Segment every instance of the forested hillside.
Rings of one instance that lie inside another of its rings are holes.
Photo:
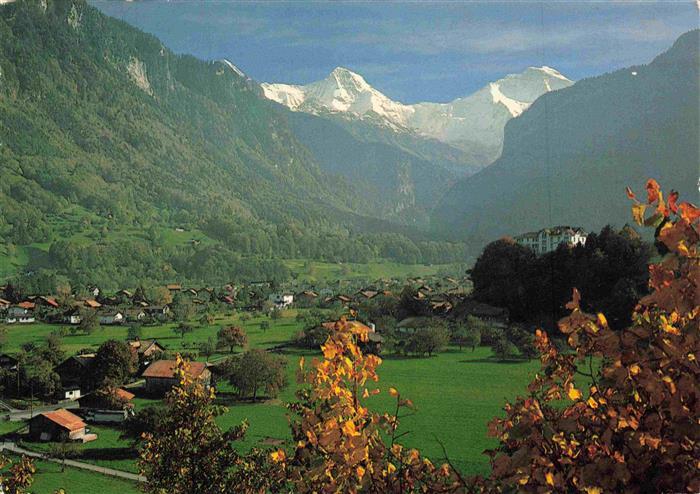
[[[619,227],[629,221],[622,192],[639,176],[653,177],[689,198],[697,198],[698,165],[700,158],[698,146],[699,124],[698,104],[700,97],[698,68],[700,31],[694,30],[681,36],[668,51],[658,56],[648,65],[630,67],[593,78],[582,80],[570,87],[543,95],[524,113],[506,124],[503,154],[493,165],[459,182],[451,189],[433,215],[434,224],[442,230],[486,243],[503,235],[514,235],[552,225],[571,224],[591,230],[601,228],[607,221]]]
[[[288,126],[286,111],[259,97],[259,87],[225,62],[206,62],[172,53],[154,37],[104,15],[81,0],[69,1],[20,1],[0,7],[0,232],[0,277],[25,269],[35,271],[49,267],[79,282],[95,281],[112,285],[136,279],[224,279],[238,276],[283,277],[289,274],[275,258],[296,257],[356,261],[387,257],[406,262],[448,260],[462,256],[462,245],[424,243],[416,233],[411,241],[403,234],[370,233],[377,200],[357,193],[354,186],[322,171],[307,148],[297,140]],[[392,225],[385,223],[381,232],[392,232]],[[173,236],[176,229],[185,235]]]

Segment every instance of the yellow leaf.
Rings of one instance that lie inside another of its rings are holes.
[[[522,485],[523,485],[527,484],[529,480],[529,476],[524,476],[519,479],[519,483]]]
[[[607,327],[608,325],[607,319],[606,318],[604,314],[600,313],[597,314],[597,319],[599,324],[604,327]]]
[[[394,397],[398,396],[399,393],[398,392],[396,389],[397,388],[390,387],[389,390],[389,394]]]
[[[278,449],[277,451],[273,451],[270,455],[271,458],[273,462],[282,462],[285,460],[286,456],[284,450]]]
[[[554,486],[554,477],[552,473],[551,472],[547,472],[545,475],[545,478],[548,485],[553,486]]]
[[[596,486],[593,486],[589,487],[583,487],[583,489],[586,493],[587,494],[602,494],[602,489]]]
[[[359,465],[358,465],[356,469],[356,472],[359,479],[362,479],[365,473],[365,468]]]
[[[636,204],[632,206],[632,215],[635,221],[639,225],[643,225],[644,221],[644,215],[646,207],[645,205],[640,203],[641,204]]]
[[[588,401],[587,399],[587,403],[591,408],[595,409],[598,408],[598,404],[594,398],[593,397],[589,397]]]
[[[342,429],[343,433],[348,436],[354,437],[359,435],[355,426],[354,422],[350,420],[348,420],[343,424]]]
[[[569,388],[567,394],[572,401],[575,401],[581,399],[582,395],[582,393],[572,385],[570,383]]]
[[[640,373],[641,369],[639,365],[635,363],[636,364],[632,364],[629,368],[630,372],[632,375],[636,375]]]

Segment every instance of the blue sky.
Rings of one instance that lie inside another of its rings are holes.
[[[631,65],[645,63],[670,46],[679,35],[698,26],[698,9],[694,1],[635,2],[631,1],[523,2],[334,2],[274,1],[241,2],[202,0],[180,1],[146,0],[131,2],[116,0],[91,0],[92,4],[109,14],[154,34],[177,53],[189,53],[204,59],[228,58],[255,80],[303,84],[323,78],[336,66],[347,67],[363,75],[369,83],[392,98],[408,103],[420,101],[448,101],[467,94],[508,73],[518,72],[531,65],[550,65],[575,80]]]

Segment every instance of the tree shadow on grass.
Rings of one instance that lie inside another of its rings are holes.
[[[511,358],[513,359],[498,359],[490,357],[460,360],[459,363],[480,363],[503,364],[520,364],[529,362],[529,360],[525,359]]]
[[[120,447],[116,448],[90,448],[82,450],[79,456],[80,459],[85,460],[120,460],[135,459],[138,457],[138,453],[134,448],[128,447]]]

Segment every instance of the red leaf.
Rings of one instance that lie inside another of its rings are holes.
[[[627,196],[631,199],[635,200],[636,198],[635,194],[629,186],[627,186],[626,189]]]
[[[649,205],[650,204],[656,201],[659,197],[660,187],[658,183],[653,179],[648,179],[646,186],[648,201]]]
[[[690,223],[692,223],[697,220],[700,216],[700,209],[690,203],[684,202],[677,207],[680,209],[680,216],[685,219]]]

